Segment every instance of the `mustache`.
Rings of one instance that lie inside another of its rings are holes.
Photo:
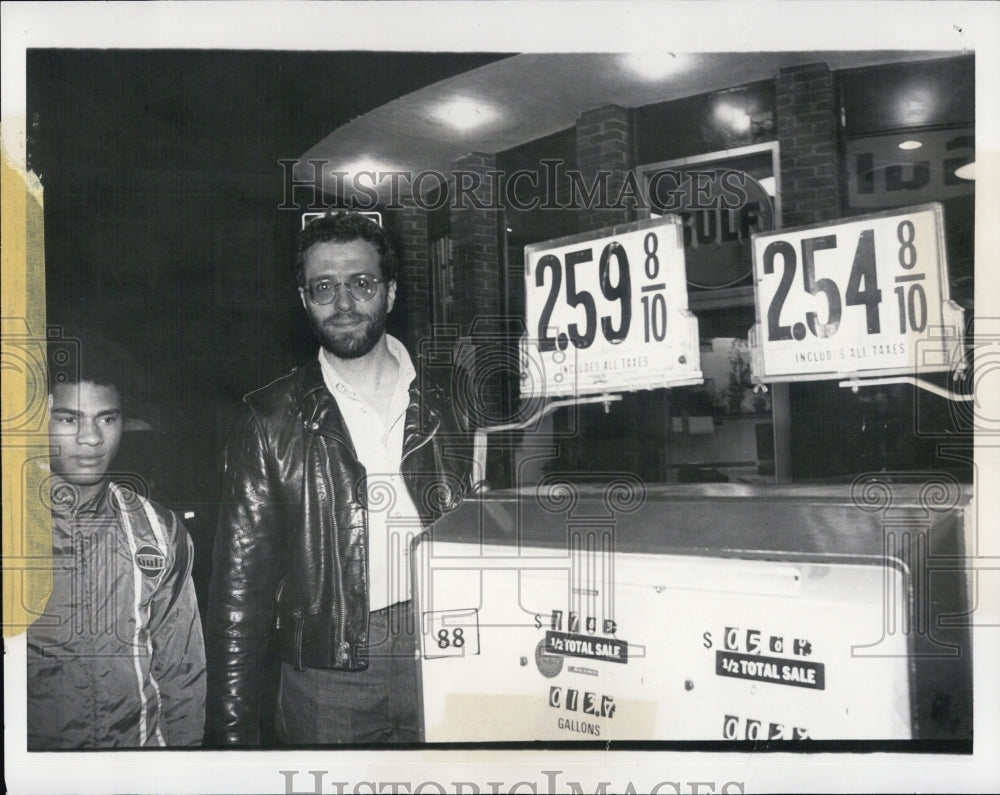
[[[322,325],[334,325],[336,322],[345,320],[356,321],[361,321],[366,320],[366,316],[358,313],[348,312],[343,312],[323,320]]]

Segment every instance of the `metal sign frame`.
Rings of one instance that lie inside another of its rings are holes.
[[[700,355],[697,362],[687,362],[685,356],[678,357],[678,363],[683,369],[676,378],[665,379],[662,368],[628,383],[598,382],[582,385],[576,377],[568,378],[564,384],[554,384],[545,376],[546,366],[545,360],[555,358],[539,351],[537,339],[530,332],[521,339],[522,382],[528,382],[533,376],[532,369],[543,376],[543,384],[531,392],[525,393],[522,387],[522,399],[553,397],[578,397],[589,395],[624,392],[703,383],[703,377],[700,368]],[[578,244],[588,244],[614,237],[647,230],[670,228],[676,242],[681,240],[681,221],[675,215],[610,226],[602,229],[553,239],[525,246],[525,278],[533,272],[538,260],[550,251]],[[694,340],[694,353],[698,354],[698,334],[697,319],[689,307],[685,272],[683,278],[683,303],[678,302],[672,324],[683,323],[682,336]],[[529,329],[535,319],[531,308],[533,304],[529,288],[526,299]],[[570,342],[566,348],[554,352],[568,359],[578,350]],[[666,349],[670,335],[668,331],[662,344]],[[683,256],[683,247],[677,244],[676,249]]]
[[[944,232],[943,207],[939,202],[924,204],[841,218],[833,222],[824,222],[766,233],[759,233],[752,236],[754,283],[754,297],[757,319],[750,333],[752,376],[756,383],[770,383],[840,379],[848,386],[864,385],[864,378],[889,378],[912,379],[918,373],[945,372],[960,372],[962,368],[962,356],[956,358],[953,353],[964,349],[964,310],[951,300]],[[938,357],[927,357],[913,365],[865,369],[833,369],[801,374],[768,372],[763,338],[762,319],[766,311],[761,305],[757,258],[758,241],[765,238],[776,238],[817,230],[833,230],[847,225],[929,212],[934,216],[934,250],[939,267],[936,275],[941,307],[941,326],[928,325],[920,333],[910,332],[909,337],[916,340],[918,348],[922,342],[928,345],[936,341],[949,346],[951,351],[938,351]],[[940,336],[931,335],[936,329]]]

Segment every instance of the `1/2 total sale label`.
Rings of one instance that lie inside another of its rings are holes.
[[[760,381],[774,381],[841,377],[852,374],[885,375],[949,370],[960,346],[964,322],[962,309],[950,301],[941,204],[927,205],[848,219],[835,223],[753,236],[753,251],[757,324],[752,335],[754,377]]]
[[[720,650],[716,652],[716,675],[822,690],[825,689],[825,671],[824,664],[802,659],[797,660],[744,654]]]

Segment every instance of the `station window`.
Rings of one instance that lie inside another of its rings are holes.
[[[533,433],[502,434],[493,449],[499,454],[505,443],[513,443],[517,485],[531,485],[555,474],[579,481],[607,479],[626,473],[648,482],[713,482],[758,483],[775,481],[774,391],[755,390],[750,380],[748,333],[755,319],[752,305],[700,311],[699,318],[703,384],[623,393],[614,403],[577,405],[557,410]]]
[[[698,312],[700,335],[701,361],[704,383],[696,386],[677,387],[668,391],[666,406],[667,423],[662,448],[662,480],[669,482],[751,482],[773,481],[775,474],[775,456],[773,410],[773,392],[754,385],[751,380],[748,334],[754,320],[753,307],[742,306]]]

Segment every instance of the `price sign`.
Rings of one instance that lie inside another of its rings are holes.
[[[569,396],[652,388],[701,382],[697,320],[688,310],[685,265],[680,220],[672,215],[526,246],[526,309],[528,333],[522,344],[522,398]]]
[[[960,345],[964,322],[962,309],[950,301],[941,205],[936,203],[853,218],[841,222],[756,235],[752,238],[757,323],[751,335],[753,375],[758,381],[782,381],[839,378],[851,375],[897,375],[948,370]]]

